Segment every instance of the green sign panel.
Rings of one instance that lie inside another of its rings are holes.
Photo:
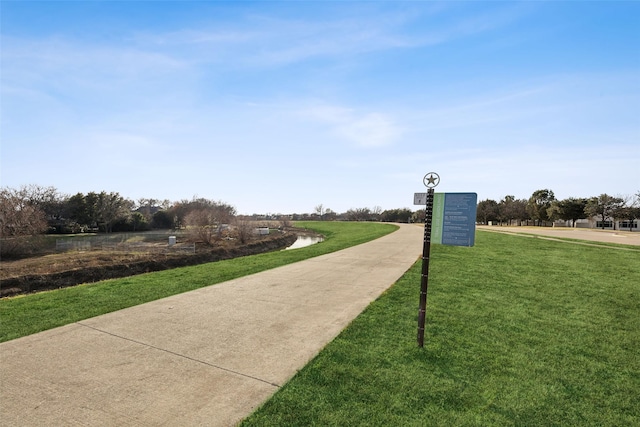
[[[431,243],[460,246],[473,246],[475,239],[475,226],[477,202],[477,193],[434,193],[434,200],[431,233]]]

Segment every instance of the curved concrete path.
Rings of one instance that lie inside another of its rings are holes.
[[[0,344],[0,424],[10,426],[234,426],[266,400],[335,337],[372,301],[391,285],[421,256],[423,228],[413,225],[401,225],[398,231],[369,243],[264,272],[86,320],[37,334]]]

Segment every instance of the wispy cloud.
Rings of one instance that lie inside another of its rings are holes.
[[[86,43],[81,40],[57,37],[38,39],[28,39],[2,36],[3,50],[3,71],[8,73],[30,71],[30,75],[52,75],[61,77],[70,74],[88,77],[93,76],[93,81],[107,77],[133,78],[146,76],[150,74],[171,71],[184,71],[187,64],[171,54],[141,49],[127,45],[99,45]]]
[[[281,66],[316,58],[329,58],[339,56],[350,55],[411,45],[412,41],[398,33],[386,23],[382,26],[382,21],[336,20],[317,21],[313,20],[285,19],[262,16],[249,18],[246,22],[233,28],[220,28],[216,23],[196,29],[188,29],[166,33],[138,33],[134,38],[136,45],[148,49],[166,51],[181,50],[175,54],[195,62],[215,63],[240,66]],[[234,60],[231,64],[227,63],[230,59]]]
[[[523,14],[521,6],[501,7],[489,13],[482,13],[471,17],[451,15],[448,7],[430,5],[419,7],[410,7],[406,10],[370,7],[356,7],[352,6],[350,16],[343,13],[333,16],[325,11],[317,16],[284,18],[279,16],[248,14],[233,25],[214,22],[198,27],[164,33],[140,32],[132,36],[133,42],[141,48],[167,50],[180,49],[179,56],[198,62],[211,62],[225,64],[231,56],[235,65],[276,67],[315,59],[344,57],[388,50],[413,48],[436,45],[490,31],[518,20]]]
[[[329,127],[329,132],[339,139],[347,141],[360,147],[367,148],[380,147],[390,145],[400,140],[403,134],[403,128],[387,114],[374,111],[365,112],[354,109],[339,106],[323,105],[318,105],[301,110],[301,115]]]
[[[154,83],[167,88],[197,82],[205,76],[210,80],[226,70],[256,71],[263,67],[277,68],[312,60],[344,59],[351,60],[361,54],[439,44],[461,37],[469,37],[507,23],[518,18],[517,8],[509,7],[498,13],[486,13],[472,18],[447,15],[448,9],[440,6],[392,10],[374,7],[359,8],[354,6],[349,14],[283,18],[275,15],[249,13],[234,23],[216,22],[165,32],[158,30],[135,30],[110,43],[76,39],[62,36],[35,38],[2,37],[3,84],[7,86],[29,87],[72,94],[77,91],[138,92]]]
[[[380,113],[369,113],[360,117],[356,117],[349,121],[337,127],[338,134],[343,136],[347,139],[353,141],[363,147],[379,147],[389,145],[401,139],[402,131],[391,119]]]

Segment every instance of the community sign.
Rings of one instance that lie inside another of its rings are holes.
[[[431,231],[431,243],[460,246],[473,246],[475,241],[475,228],[477,201],[477,193],[434,193],[433,209]],[[414,193],[414,204],[419,205],[426,205],[426,193]]]

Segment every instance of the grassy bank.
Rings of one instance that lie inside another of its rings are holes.
[[[478,231],[475,248],[432,246],[425,347],[419,350],[416,343],[417,313],[420,282],[420,263],[411,268],[404,277],[374,303],[259,410],[243,422],[242,426],[365,426],[483,426],[500,425],[563,426],[621,426],[640,425],[640,357],[640,259],[637,252],[594,247]]]
[[[378,238],[395,230],[396,226],[387,224],[342,222],[298,222],[296,226],[308,228],[324,235],[326,240],[319,244],[294,250],[273,252],[240,258],[111,280],[18,297],[0,300],[0,342],[6,341],[77,321],[225,281],[328,253]]]

